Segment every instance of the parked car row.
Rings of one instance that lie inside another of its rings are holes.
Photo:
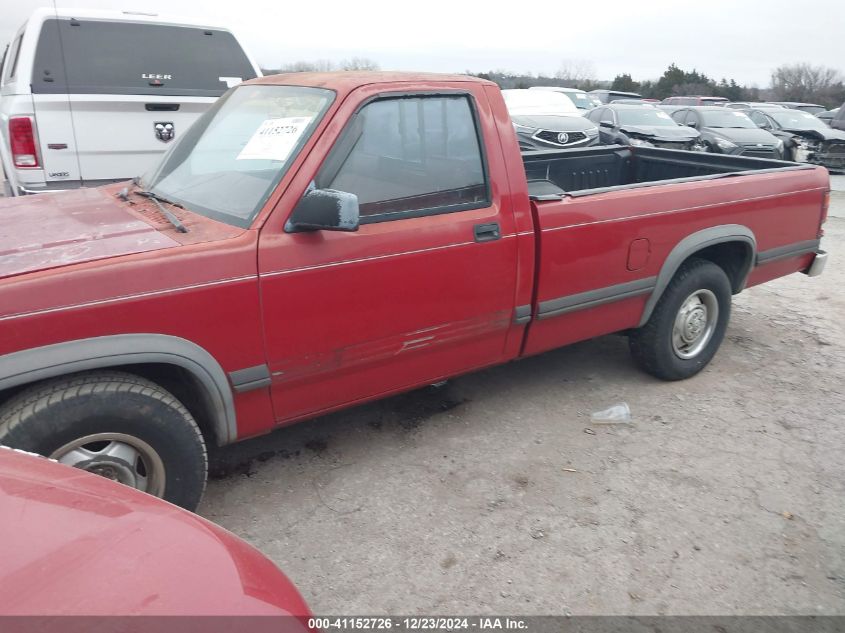
[[[520,144],[523,151],[583,147],[600,144],[615,144],[740,155],[816,164],[835,170],[845,169],[845,133],[831,128],[813,113],[812,104],[785,102],[778,103],[730,102],[722,98],[701,96],[669,98],[656,105],[640,98],[632,97],[613,99],[608,103],[592,108],[575,106],[568,88],[537,87],[527,90],[503,90]],[[622,95],[608,92],[611,97]]]
[[[789,110],[807,113],[824,122],[827,126],[841,130],[845,130],[845,112],[840,116],[840,108],[828,110],[823,105],[810,103],[781,101],[775,102],[735,102],[713,103],[713,105],[722,105],[727,109],[744,110]],[[664,100],[663,105],[672,105],[677,102],[667,103],[671,100]]]
[[[560,92],[570,98],[579,110],[584,114],[601,105],[638,104],[654,104],[671,111],[686,106],[719,106],[731,109],[744,110],[752,108],[781,109],[790,109],[806,112],[817,117],[832,127],[845,130],[845,114],[838,118],[839,108],[828,110],[820,104],[787,101],[769,102],[732,102],[723,97],[704,95],[672,96],[661,100],[646,98],[637,93],[602,89],[586,92],[578,89],[547,86],[535,86],[531,90],[547,90]],[[837,118],[842,121],[839,125],[831,125]]]

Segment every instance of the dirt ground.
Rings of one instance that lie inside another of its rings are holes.
[[[845,192],[836,192],[823,244],[832,259],[824,276],[812,279],[799,274],[748,291],[736,298],[729,332],[714,362],[699,376],[681,383],[661,383],[633,367],[624,337],[609,336],[451,381],[445,388],[427,389],[285,429],[217,452],[213,457],[214,474],[200,512],[262,549],[293,579],[317,614],[845,614],[845,325]],[[590,423],[590,412],[626,401],[634,414],[631,425],[604,426]],[[834,186],[845,190],[841,175]]]

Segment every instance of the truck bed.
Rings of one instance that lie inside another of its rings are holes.
[[[576,196],[587,195],[601,191],[716,178],[754,172],[812,169],[812,166],[777,160],[652,148],[616,146],[605,146],[572,150],[557,150],[522,153],[531,198],[537,200],[560,199],[563,195]]]
[[[673,250],[693,233],[710,230],[746,233],[755,253],[745,287],[807,268],[817,245],[828,174],[822,168],[774,160],[660,149],[611,146],[605,147],[523,154],[536,233],[537,259],[534,314],[523,353],[537,353],[605,333],[641,326],[651,295],[659,292],[658,279]]]

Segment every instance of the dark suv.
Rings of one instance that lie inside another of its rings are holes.
[[[700,132],[702,141],[711,152],[775,159],[782,159],[784,143],[769,132],[761,129],[743,112],[718,106],[703,106],[680,109],[672,113],[672,118],[678,123],[694,128]]]

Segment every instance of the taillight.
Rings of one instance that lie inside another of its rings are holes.
[[[821,214],[817,236],[820,240],[824,235],[824,231],[823,226],[827,219],[828,215],[831,196],[830,189],[824,194],[821,209]]]
[[[12,157],[15,167],[24,168],[35,168],[40,166],[38,157],[32,120],[28,117],[14,117],[9,119],[9,133]]]
[[[821,216],[821,224],[824,224],[828,216],[829,208],[831,197],[831,192],[827,191],[824,196],[822,205]]]

